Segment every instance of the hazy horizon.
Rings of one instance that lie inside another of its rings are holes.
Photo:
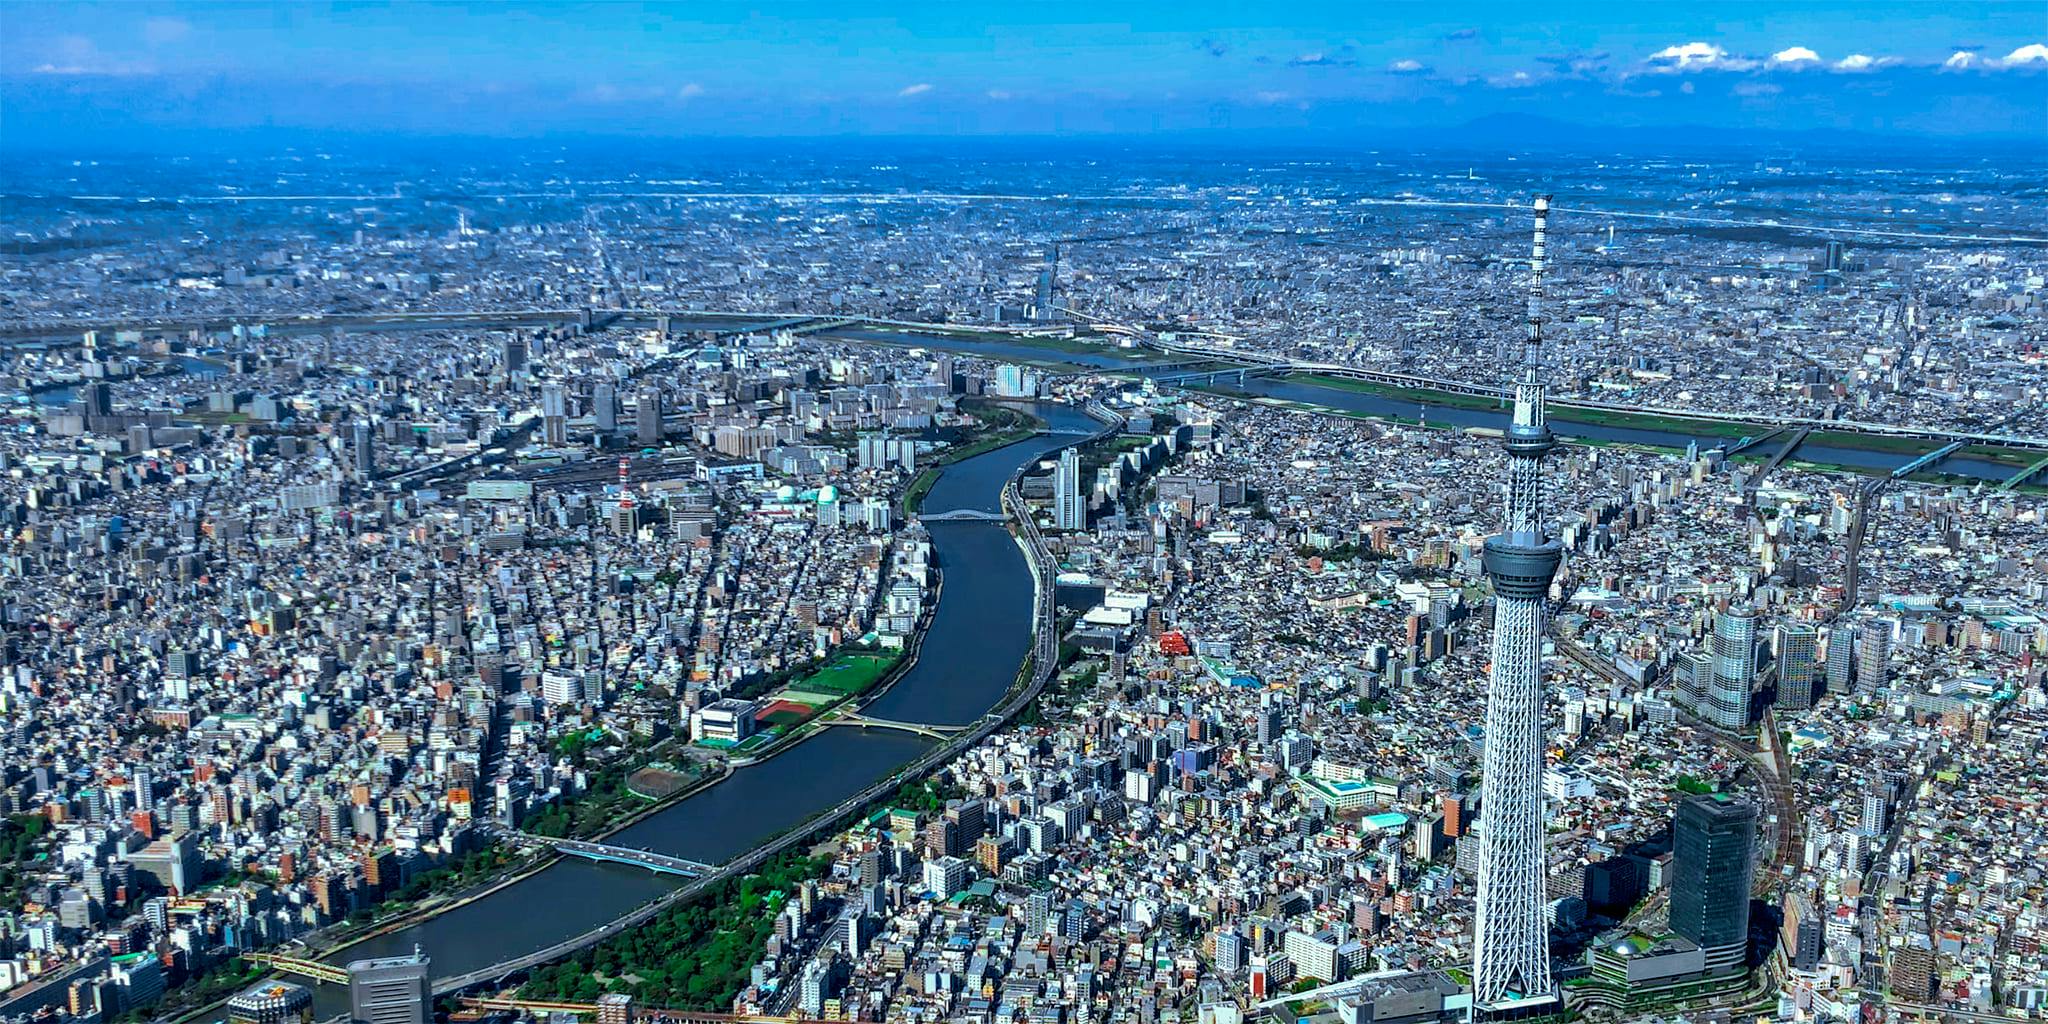
[[[1310,4],[1269,11],[1201,1],[1168,6],[908,4],[849,18],[832,4],[789,3],[758,11],[732,5],[256,6],[211,3],[15,4],[0,7],[0,142],[10,149],[201,146],[214,139],[359,137],[556,139],[1145,138],[1368,146],[1516,118],[1546,118],[1588,133],[1832,135],[2025,147],[2048,137],[2048,27],[2037,4],[1934,5],[1891,2],[1802,4],[1784,10],[1568,4],[1535,18],[1513,4],[1365,9]]]

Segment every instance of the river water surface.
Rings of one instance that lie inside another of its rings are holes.
[[[999,702],[1029,650],[1033,584],[1023,554],[1002,523],[959,521],[930,524],[930,532],[944,584],[916,665],[867,709],[874,717],[941,724],[969,723]],[[616,834],[606,842],[714,863],[730,859],[894,772],[929,749],[931,741],[905,732],[830,728],[763,762],[736,770],[729,778]],[[331,958],[338,962],[408,953],[416,943],[432,957],[434,977],[465,973],[574,937],[685,883],[683,879],[620,865],[565,858],[527,879],[412,927],[349,947]],[[1014,471],[1098,428],[1097,423],[1072,406],[1038,405],[1033,411],[1048,422],[1049,432],[947,466],[923,503],[929,514],[958,510],[999,511],[1001,490]],[[347,1011],[345,988],[322,984],[317,991],[321,1016]]]

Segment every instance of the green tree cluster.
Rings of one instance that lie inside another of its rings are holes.
[[[0,821],[0,905],[12,907],[20,905],[26,879],[18,864],[33,857],[41,846],[48,828],[48,820],[40,815],[18,813]]]
[[[788,854],[770,860],[758,873],[720,882],[698,898],[670,908],[639,927],[628,930],[568,960],[539,969],[519,991],[521,998],[589,1003],[607,991],[632,993],[643,1006],[722,1012],[749,982],[751,966],[765,945],[783,901],[802,880],[823,874],[831,861]]]
[[[956,784],[931,778],[920,780],[912,780],[904,782],[889,802],[890,806],[929,814],[941,812],[949,801],[964,798],[967,792]]]

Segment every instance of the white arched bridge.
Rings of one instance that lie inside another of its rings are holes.
[[[933,739],[943,740],[965,730],[968,726],[931,724],[874,718],[858,714],[850,714],[823,720],[821,724],[828,726],[886,729],[908,732]]]
[[[967,509],[957,509],[946,512],[925,514],[918,517],[921,522],[947,522],[964,521],[1003,522],[1005,518],[1001,513]]]

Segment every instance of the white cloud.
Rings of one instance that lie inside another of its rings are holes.
[[[1759,67],[1762,62],[1759,58],[1731,54],[1720,46],[1705,42],[1695,41],[1666,47],[1646,57],[1643,63],[1653,72],[1689,72],[1705,70],[1746,71]]]
[[[683,100],[690,99],[704,95],[705,89],[701,84],[692,82],[681,86],[676,93],[677,98]]]
[[[1964,69],[1976,66],[1981,62],[1981,58],[1975,52],[1958,50],[1945,60],[1942,66],[1947,69]]]
[[[2007,65],[2016,65],[2036,63],[2048,63],[2048,45],[2037,43],[2022,46],[2014,50],[2005,57],[2002,62]]]
[[[1491,77],[1487,80],[1487,84],[1495,88],[1527,88],[1537,84],[1537,79],[1527,71],[1517,70],[1508,75]]]
[[[1788,65],[1816,62],[1821,60],[1815,50],[1802,46],[1792,46],[1777,52],[1770,57],[1773,64]]]
[[[1683,69],[1703,67],[1725,61],[1728,57],[1727,51],[1720,47],[1706,42],[1691,42],[1666,47],[1647,58],[1650,63]]]
[[[1398,74],[1414,74],[1428,70],[1421,62],[1414,59],[1401,59],[1388,63],[1387,71]]]
[[[1867,55],[1858,53],[1849,55],[1834,65],[1835,70],[1849,72],[1858,72],[1871,70],[1885,61]]]
[[[896,94],[900,97],[913,97],[931,91],[934,87],[929,83],[916,83],[903,88]]]

